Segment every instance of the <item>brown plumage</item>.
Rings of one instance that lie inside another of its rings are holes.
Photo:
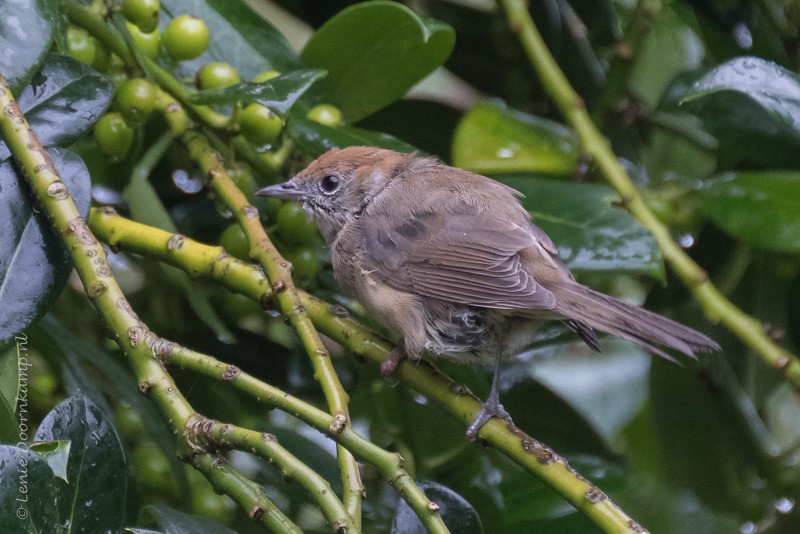
[[[441,164],[435,160],[371,147],[351,147],[326,153],[288,182],[263,189],[257,194],[299,200],[329,243],[334,274],[344,290],[359,299],[377,320],[403,337],[393,362],[402,354],[417,358],[424,351],[465,362],[486,363],[499,360],[503,354],[514,354],[530,343],[540,320],[562,320],[595,350],[599,350],[594,329],[622,337],[662,357],[673,359],[662,347],[674,349],[694,358],[699,351],[718,350],[718,345],[708,337],[681,324],[579,285],[559,257],[555,246],[518,202],[519,192],[486,177]],[[505,413],[497,401],[496,381],[484,411],[467,432],[471,437],[490,416]]]

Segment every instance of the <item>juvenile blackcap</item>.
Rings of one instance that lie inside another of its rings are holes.
[[[424,352],[466,363],[496,363],[492,390],[486,403],[466,432],[473,439],[482,425],[493,416],[508,416],[499,401],[498,377],[501,359],[529,346],[539,325],[546,320],[561,320],[594,350],[599,350],[595,329],[624,338],[657,355],[673,360],[663,348],[673,349],[694,358],[697,352],[720,349],[712,339],[679,323],[598,292],[578,283],[560,258],[552,241],[533,221],[518,200],[521,193],[492,179],[445,165],[435,160],[373,147],[350,147],[327,152],[287,182],[260,189],[259,195],[299,201],[316,224],[329,245],[334,275],[344,291],[359,300],[378,322],[402,337],[381,371],[392,372],[402,356],[417,358]]]

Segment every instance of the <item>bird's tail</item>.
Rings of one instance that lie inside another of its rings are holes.
[[[720,350],[719,345],[709,337],[693,329],[662,316],[638,307],[629,305],[617,299],[592,290],[577,283],[565,283],[547,287],[556,295],[557,306],[556,311],[570,319],[581,327],[590,327],[631,341],[643,348],[666,359],[674,361],[675,359],[658,346],[674,349],[696,359],[696,353]]]

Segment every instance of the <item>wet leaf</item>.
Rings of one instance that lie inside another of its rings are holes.
[[[68,57],[50,54],[46,58],[40,69],[32,77],[30,85],[23,90],[18,99],[18,103],[26,118],[44,146],[69,146],[93,126],[107,108],[112,98],[114,89],[111,81],[83,63]],[[0,141],[0,160],[7,158],[10,153],[5,143]]]
[[[720,140],[720,150],[732,164],[741,160],[774,168],[781,165],[797,164],[800,160],[800,77],[776,64],[756,57],[739,57],[718,66],[697,81],[683,99],[686,107],[695,113],[703,120],[705,128]]]
[[[783,252],[800,252],[800,173],[792,172],[739,172],[724,174],[705,182],[700,190],[702,208],[718,226],[736,238],[766,249]]]
[[[53,233],[49,222],[39,208],[34,211],[28,186],[10,160],[0,165],[0,213],[4,214],[5,229],[0,234],[0,344],[5,343],[47,311],[61,292],[72,268],[71,260],[60,238]],[[90,179],[83,162],[75,154],[63,149],[48,150],[82,217],[88,216],[90,197]]]
[[[55,407],[43,420],[36,435],[36,441],[70,440],[71,444],[67,469],[67,482],[59,480],[56,486],[56,507],[62,520],[68,519],[72,530],[87,532],[120,532],[124,519],[127,488],[127,468],[118,436],[106,415],[85,397],[77,395],[68,398]]]
[[[483,528],[479,516],[473,507],[462,497],[451,489],[441,484],[435,482],[422,480],[416,482],[430,500],[439,506],[439,514],[450,532],[456,534],[482,534]],[[396,534],[424,534],[429,531],[424,527],[416,514],[405,501],[401,499],[394,517],[391,533]]]
[[[293,71],[261,83],[242,83],[219,89],[202,91],[191,96],[190,101],[199,104],[231,104],[237,102],[247,103],[257,102],[269,108],[281,116],[285,115],[296,101],[308,90],[315,81],[325,76],[325,72],[319,68]]]
[[[445,62],[454,47],[455,33],[451,27],[438,21],[421,17],[400,3],[384,1],[374,1],[355,5],[341,11],[316,31],[300,55],[307,66],[327,70],[329,75],[321,84],[333,98],[333,104],[340,108],[349,123],[354,123],[400,98],[415,84]]]
[[[664,267],[662,257],[654,237],[623,209],[615,206],[619,196],[612,188],[602,185],[569,183],[533,177],[514,176],[499,178],[503,182],[525,194],[522,204],[531,212],[534,222],[544,230],[553,239],[563,260],[573,271],[594,272],[608,271],[616,273],[645,274],[660,280],[664,278]]]
[[[54,506],[57,491],[56,486],[58,480],[45,460],[27,449],[13,445],[0,445],[0,531],[9,533],[36,532],[60,532],[61,528],[57,506]]]
[[[557,174],[575,174],[580,151],[576,135],[565,127],[557,123],[519,112],[490,101],[482,101],[475,105],[463,118],[457,127],[453,137],[452,152],[453,165],[482,174],[529,172]]]
[[[200,532],[207,534],[236,534],[234,531],[206,517],[187,514],[165,506],[155,505],[148,505],[143,508],[143,512],[150,514],[155,520],[159,527],[170,534],[194,534]]]
[[[15,96],[26,85],[36,71],[49,48],[52,41],[53,32],[59,16],[57,0],[16,0],[3,4],[3,14],[0,19],[0,71],[9,83]]]

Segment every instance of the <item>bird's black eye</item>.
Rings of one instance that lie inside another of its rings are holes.
[[[340,184],[340,180],[337,176],[333,175],[326,175],[321,181],[321,187],[324,192],[329,194],[334,192],[338,189]]]

